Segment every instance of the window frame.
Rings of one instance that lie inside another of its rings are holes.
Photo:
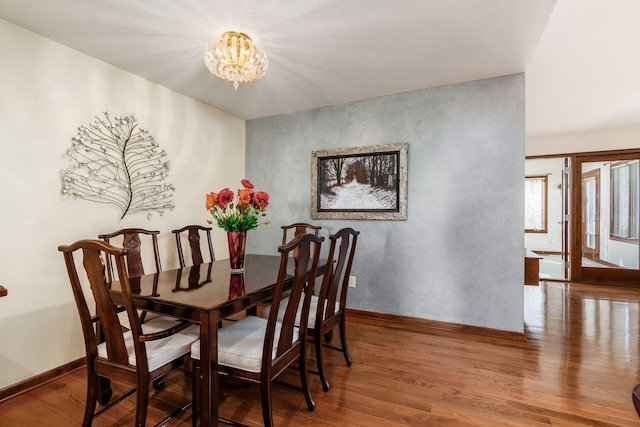
[[[614,234],[616,214],[615,194],[617,186],[615,180],[616,175],[615,170],[626,166],[627,168],[631,164],[635,164],[638,169],[636,173],[640,175],[640,165],[638,159],[631,159],[627,160],[612,162],[610,166],[610,213],[609,236],[610,240],[612,240],[634,244],[639,244],[640,236],[640,220],[636,227],[636,232],[637,236],[633,238],[625,237]],[[630,188],[628,206],[631,207],[633,199],[632,192]],[[630,211],[627,215],[629,219],[633,218]],[[632,221],[628,220],[628,227]],[[639,209],[637,205],[635,209]]]
[[[525,233],[548,233],[548,181],[549,183],[548,175],[526,175],[525,178],[525,182],[528,180],[542,180],[543,182],[544,195],[543,198],[544,199],[542,204],[543,206],[543,229],[527,229],[525,223]],[[525,200],[525,212],[527,208]]]

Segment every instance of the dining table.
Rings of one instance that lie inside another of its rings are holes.
[[[218,325],[221,320],[254,307],[259,303],[269,300],[273,294],[280,264],[281,255],[261,255],[245,254],[244,272],[240,274],[231,274],[229,259],[223,259],[203,264],[155,273],[129,279],[133,291],[135,306],[141,310],[170,316],[200,324],[201,355],[200,400],[200,426],[218,426]],[[115,304],[124,304],[118,282],[114,281],[111,286],[111,295]],[[317,276],[323,275],[327,262],[321,260],[317,270]],[[289,271],[293,271],[293,262],[289,262]]]

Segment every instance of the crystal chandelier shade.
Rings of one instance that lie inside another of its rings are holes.
[[[230,31],[224,33],[217,39],[212,39],[208,44],[204,53],[204,61],[209,71],[218,77],[227,80],[232,81],[236,91],[240,82],[249,82],[253,80],[258,79],[266,73],[268,66],[268,61],[267,56],[260,46],[253,42],[251,38],[245,34],[237,32]]]

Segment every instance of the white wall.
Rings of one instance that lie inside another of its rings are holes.
[[[0,389],[84,356],[81,330],[62,256],[55,248],[82,238],[96,238],[98,234],[126,227],[139,227],[161,230],[160,247],[164,269],[177,266],[174,239],[169,230],[192,223],[205,225],[209,214],[204,210],[205,193],[225,187],[237,185],[244,176],[245,138],[244,121],[6,22],[0,19],[0,198],[0,283],[8,289],[9,295],[0,299]],[[148,220],[144,214],[131,215],[120,222],[116,208],[63,198],[60,191],[60,170],[69,164],[65,153],[78,126],[91,122],[105,108],[115,115],[136,115],[141,126],[147,128],[167,153],[172,167],[167,181],[174,184],[176,210]],[[225,235],[221,230],[214,229],[214,243],[218,257],[226,257]]]
[[[562,199],[563,191],[559,187],[562,183],[562,173],[564,166],[564,158],[545,158],[541,159],[529,159],[525,161],[525,176],[547,175],[548,182],[547,233],[525,233],[524,239],[526,248],[533,251],[537,251],[562,252]]]

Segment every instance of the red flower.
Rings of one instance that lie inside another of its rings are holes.
[[[212,192],[206,195],[206,208],[207,210],[211,210],[216,203],[217,203],[218,195],[217,193]]]
[[[228,188],[223,189],[219,192],[218,197],[217,203],[220,208],[225,208],[228,204],[232,202],[234,197],[234,193]]]
[[[268,207],[269,201],[269,197],[268,193],[261,191],[259,191],[254,193],[253,198],[253,202],[254,206],[258,209],[265,209]]]
[[[239,189],[234,193],[229,188],[225,188],[217,193],[212,192],[206,195],[206,206],[214,220],[206,220],[210,224],[214,224],[228,232],[255,230],[260,224],[269,224],[270,221],[261,219],[266,215],[266,211],[269,204],[269,197],[268,193],[261,191],[255,191],[253,183],[243,178],[241,181],[243,188]]]

